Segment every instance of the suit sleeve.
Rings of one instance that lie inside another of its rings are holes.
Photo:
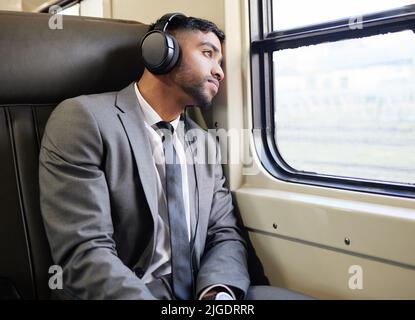
[[[41,146],[39,162],[39,178],[41,211],[54,262],[63,268],[63,291],[72,298],[85,299],[155,299],[141,279],[118,258],[113,236],[113,229],[109,194],[105,175],[102,169],[105,149],[98,125],[92,113],[77,100],[71,99],[60,104],[52,114],[47,124]]]
[[[196,289],[197,297],[206,288],[213,285],[222,284],[231,287],[237,295],[237,298],[242,298],[246,293],[248,289],[250,281],[247,266],[247,253],[245,243],[241,235],[241,231],[237,224],[237,220],[234,213],[231,194],[226,186],[221,164],[221,157],[218,144],[216,144],[216,150],[217,158],[214,167],[214,184],[213,197],[209,220],[205,250],[198,273]]]

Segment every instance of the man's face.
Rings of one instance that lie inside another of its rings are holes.
[[[222,60],[222,50],[220,41],[214,33],[210,32],[206,33],[197,30],[191,31],[180,31],[175,34],[181,49],[181,58],[177,67],[172,72],[172,77],[174,82],[183,92],[189,100],[188,105],[196,105],[205,108],[210,107],[213,97],[217,94],[219,87],[219,83],[224,79],[224,74],[221,66]]]

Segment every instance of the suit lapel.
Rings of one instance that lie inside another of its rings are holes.
[[[189,128],[192,132],[188,138],[190,139],[188,146],[190,147],[194,163],[194,169],[196,176],[197,190],[195,190],[198,195],[196,198],[199,205],[195,204],[196,215],[195,219],[199,221],[192,225],[193,228],[197,228],[199,231],[193,231],[196,233],[196,237],[194,246],[195,254],[193,258],[200,257],[204,249],[205,248],[200,245],[205,242],[201,238],[204,234],[199,230],[207,227],[210,212],[213,189],[211,183],[213,176],[213,165],[207,165],[206,162],[208,158],[207,154],[206,145],[209,143],[214,143],[214,141],[210,141],[207,135],[201,133],[199,130],[203,130],[189,121]],[[195,265],[198,269],[198,258]]]
[[[157,230],[158,212],[157,196],[156,177],[154,173],[152,153],[143,118],[143,114],[138,102],[134,87],[135,83],[129,84],[129,86],[117,93],[116,106],[122,112],[117,114],[121,122],[128,137],[134,156],[145,195],[153,218],[154,228],[155,232]],[[153,248],[152,252],[154,252],[154,247],[155,241],[153,241]]]

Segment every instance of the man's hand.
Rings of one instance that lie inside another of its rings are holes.
[[[200,297],[201,300],[234,300],[234,298],[231,294],[230,290],[223,286],[216,286],[211,288]]]
[[[212,300],[212,297],[217,296],[215,295],[222,291],[224,292],[226,290],[220,290],[220,288],[213,288],[207,292],[206,293],[201,299],[202,300]]]

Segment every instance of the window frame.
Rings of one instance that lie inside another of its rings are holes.
[[[395,182],[386,182],[366,179],[327,175],[319,173],[308,173],[294,170],[287,164],[279,153],[275,139],[274,103],[273,62],[273,52],[278,50],[291,49],[303,46],[356,38],[361,38],[391,32],[396,32],[411,29],[415,32],[415,5],[411,5],[375,13],[361,15],[359,21],[362,28],[350,28],[350,17],[296,28],[278,31],[272,30],[272,0],[250,0],[249,7],[251,46],[251,77],[253,138],[257,154],[263,166],[270,174],[279,179],[287,182],[354,191],[410,198],[415,198],[415,184],[407,184]]]
[[[62,10],[64,10],[77,4],[79,4],[84,0],[59,0],[52,4],[47,6],[40,11],[40,13],[49,13],[49,9],[54,6],[58,6],[62,8]]]

